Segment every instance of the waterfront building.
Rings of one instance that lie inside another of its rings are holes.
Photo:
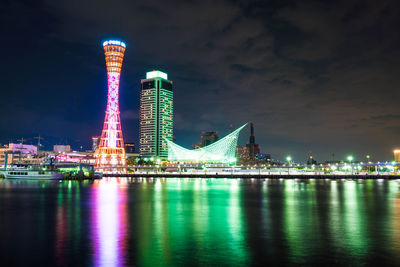
[[[60,163],[80,163],[93,164],[95,163],[95,159],[93,157],[93,153],[89,152],[78,152],[74,151],[64,152],[57,152],[56,151],[52,152],[46,153],[46,158],[50,158],[54,159],[55,162]]]
[[[250,159],[250,155],[249,148],[246,146],[237,146],[236,151],[236,156],[239,161],[248,161]]]
[[[166,73],[156,70],[146,73],[146,79],[141,79],[140,108],[140,155],[145,158],[168,159],[168,147],[167,140],[172,142],[173,136],[173,90],[172,81],[168,80],[168,76]]]
[[[394,152],[394,161],[400,162],[400,149],[396,149],[392,152]]]
[[[258,157],[258,160],[261,162],[271,162],[271,154],[265,153],[260,153]]]
[[[21,143],[18,144],[14,143],[10,143],[8,147],[9,149],[9,151],[13,151],[14,152],[19,151],[23,154],[37,155],[38,153],[38,147],[34,145],[23,144]]]
[[[135,153],[135,143],[133,142],[125,142],[125,153],[128,154],[128,153],[130,154]]]
[[[260,153],[260,147],[259,145],[255,143],[254,127],[254,123],[252,122],[250,122],[250,127],[251,129],[249,141],[246,145],[248,147],[249,151],[249,159],[253,161],[255,161],[258,156]]]
[[[12,143],[8,143],[10,144],[4,146],[0,148],[0,164],[4,164],[5,162],[6,156],[7,158],[7,162],[8,164],[17,163],[39,163],[37,146],[19,143],[20,144]]]
[[[67,153],[71,152],[71,146],[69,145],[54,145],[53,148],[53,152],[56,153]]]
[[[237,161],[235,156],[238,138],[240,132],[247,124],[246,124],[237,129],[223,138],[210,145],[196,149],[190,150],[182,147],[178,145],[167,139],[165,139],[168,145],[168,160],[172,161],[187,162],[208,162],[229,163],[233,163]]]
[[[95,152],[98,147],[100,140],[100,136],[93,136],[92,139],[92,151]]]
[[[307,161],[307,165],[313,165],[317,164],[317,162],[313,157],[312,153],[310,150]]]
[[[96,166],[109,166],[126,165],[125,152],[121,124],[119,106],[119,84],[122,65],[126,46],[123,42],[114,40],[104,41],[103,45],[105,53],[106,66],[107,70],[108,90],[107,106],[103,128],[100,138],[99,145],[94,154]]]

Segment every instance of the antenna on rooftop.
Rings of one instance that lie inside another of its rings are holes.
[[[39,135],[40,136],[34,137],[34,139],[38,139],[38,141],[37,146],[39,150],[41,146],[42,146],[41,141],[43,139],[45,138],[43,138]]]

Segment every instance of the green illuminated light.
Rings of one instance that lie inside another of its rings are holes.
[[[155,71],[147,72],[146,75],[146,79],[150,79],[159,77],[167,80],[168,79],[168,75],[166,73],[159,71],[153,70]]]
[[[173,132],[173,99],[172,82],[167,80],[167,74],[160,71],[146,72],[146,79],[159,78],[163,78],[162,82],[146,81],[142,81],[142,86],[140,102],[140,109],[141,113],[140,118],[140,154],[143,156],[164,159],[168,159],[168,147],[167,143],[164,139],[172,140]]]
[[[168,145],[168,160],[173,161],[181,161],[204,162],[215,162],[234,163],[236,160],[235,156],[238,137],[240,131],[248,124],[245,124],[233,132],[221,139],[214,143],[207,146],[192,150],[187,149],[180,146],[167,139],[165,139]]]

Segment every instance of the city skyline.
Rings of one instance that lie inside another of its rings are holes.
[[[398,70],[400,58],[400,1],[390,0],[145,0],[83,0],[54,1],[4,0],[0,9],[2,63],[0,67],[1,105],[0,162],[0,252],[2,266],[365,266],[400,266],[400,81]]]
[[[171,7],[161,3],[152,11],[134,3],[123,6],[117,3],[113,6],[112,21],[101,20],[104,6],[93,3],[92,16],[72,9],[74,3],[42,3],[35,7],[19,1],[5,5],[10,15],[2,16],[2,22],[11,27],[5,31],[3,44],[11,52],[4,55],[3,74],[3,98],[2,113],[13,110],[13,116],[3,118],[5,128],[0,135],[0,142],[41,135],[62,139],[69,138],[70,142],[90,146],[91,137],[101,130],[99,124],[104,118],[106,82],[102,52],[98,45],[110,37],[119,37],[131,45],[121,83],[121,115],[125,139],[139,144],[139,81],[145,72],[155,69],[164,70],[174,78],[176,121],[176,139],[187,148],[198,139],[201,131],[218,130],[223,135],[228,132],[229,123],[239,126],[242,121],[255,121],[257,140],[264,152],[283,160],[289,153],[295,160],[304,161],[311,150],[317,160],[330,160],[333,153],[338,159],[350,154],[362,159],[368,154],[374,159],[384,160],[393,158],[392,150],[400,145],[399,117],[396,100],[399,93],[395,63],[398,58],[399,37],[395,34],[398,18],[394,14],[398,7],[396,3],[377,3],[349,1],[339,4],[331,3],[317,4],[311,1],[296,3],[287,1],[264,4],[253,2],[223,2],[213,5],[207,2],[175,7],[175,18],[170,16]],[[162,25],[156,22],[147,23],[155,14],[159,17],[170,18]],[[207,14],[208,21],[214,21],[213,26],[200,18],[200,14]],[[248,136],[242,133],[239,143],[244,144]],[[194,30],[190,32],[184,30],[191,25]],[[165,40],[162,46],[154,40]],[[212,29],[222,33],[216,37]],[[313,23],[307,21],[306,17],[312,17]],[[132,12],[128,19],[125,10]],[[126,18],[128,23],[122,23],[122,18]]]

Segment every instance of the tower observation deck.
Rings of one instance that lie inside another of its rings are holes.
[[[119,106],[119,84],[122,65],[126,46],[123,42],[115,40],[104,41],[103,45],[105,53],[108,85],[108,92],[106,112],[102,131],[100,139],[99,145],[95,152],[95,164],[97,167],[108,166],[126,165],[125,156],[125,152],[121,124]]]

